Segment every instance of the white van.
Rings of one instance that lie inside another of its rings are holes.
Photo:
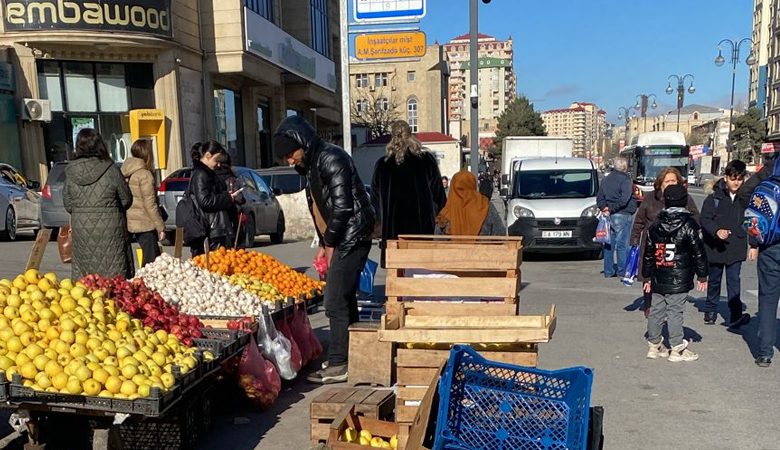
[[[600,257],[601,246],[593,241],[598,220],[596,216],[598,212],[596,201],[599,185],[597,168],[591,160],[580,158],[535,158],[521,161],[515,175],[507,206],[507,227],[509,235],[523,236],[523,250],[535,252],[570,252],[585,251],[595,258]]]

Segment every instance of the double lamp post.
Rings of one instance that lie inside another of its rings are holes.
[[[736,71],[739,61],[740,46],[745,43],[750,43],[751,49],[749,54],[745,61],[748,66],[751,66],[757,62],[752,48],[753,42],[751,38],[745,38],[739,41],[726,39],[721,40],[718,45],[718,54],[714,62],[716,66],[720,67],[724,65],[726,61],[722,54],[721,46],[727,43],[730,47],[731,53],[732,75],[730,104],[729,123],[729,132],[727,152],[729,162],[732,157],[733,146],[731,136],[735,90]]]

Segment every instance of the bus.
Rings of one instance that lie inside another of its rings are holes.
[[[684,134],[680,132],[657,131],[642,133],[632,140],[632,144],[620,152],[620,156],[625,157],[628,161],[628,172],[634,182],[634,194],[638,202],[642,201],[647,193],[653,191],[655,178],[661,170],[667,167],[673,167],[679,170],[687,185],[687,177],[690,153],[689,147],[686,143]]]

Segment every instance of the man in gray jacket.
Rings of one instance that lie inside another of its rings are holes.
[[[628,166],[627,158],[617,157],[614,163],[614,169],[602,182],[597,198],[597,205],[601,212],[609,218],[611,231],[611,243],[604,246],[604,277],[608,278],[622,276],[625,271],[628,245],[632,223],[632,218],[637,208],[637,203],[633,194],[634,188],[632,178],[627,174]],[[615,261],[615,251],[618,255]]]

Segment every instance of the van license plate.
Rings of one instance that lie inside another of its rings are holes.
[[[553,230],[551,231],[542,231],[542,238],[572,238],[572,230]]]

